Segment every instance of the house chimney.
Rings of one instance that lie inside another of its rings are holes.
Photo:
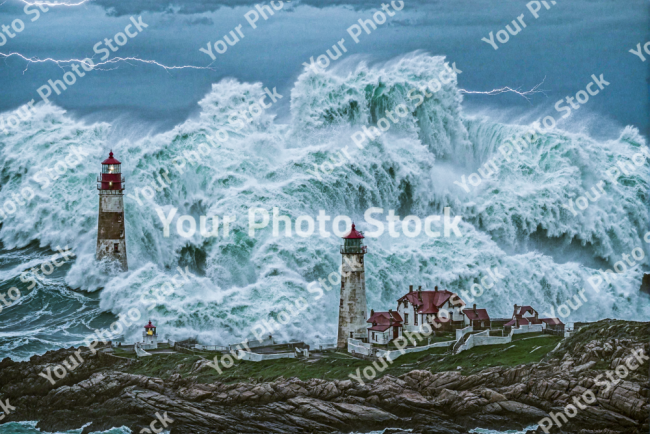
[[[421,291],[422,286],[418,286],[418,291]]]
[[[518,306],[516,303],[514,306],[515,313],[516,315],[516,311],[518,307]]]
[[[477,306],[475,303],[473,306],[473,309],[476,313],[477,307]]]
[[[374,314],[374,309],[371,309],[371,310],[372,311],[370,312],[372,317]]]
[[[437,293],[438,290],[438,286],[435,286],[435,290]]]
[[[413,285],[409,285],[409,292],[412,292],[413,290]]]

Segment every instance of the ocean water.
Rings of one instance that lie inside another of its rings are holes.
[[[36,196],[5,217],[0,230],[0,294],[19,287],[22,296],[0,312],[0,357],[23,359],[53,349],[80,344],[93,330],[107,327],[131,308],[139,309],[145,317],[123,330],[124,341],[139,340],[146,320],[155,321],[160,336],[178,340],[194,336],[206,344],[226,344],[252,337],[251,326],[275,316],[302,296],[310,305],[274,334],[277,340],[300,339],[310,343],[327,343],[335,340],[339,297],[336,288],[318,299],[306,286],[329,275],[340,267],[339,237],[273,237],[270,227],[248,236],[248,209],[278,207],[282,215],[316,217],[321,209],[331,216],[349,215],[361,230],[370,230],[362,215],[370,207],[393,209],[399,216],[441,214],[445,206],[462,217],[461,238],[391,237],[367,238],[366,274],[369,309],[390,309],[411,284],[431,290],[435,285],[454,291],[467,290],[496,266],[504,277],[475,301],[496,317],[510,316],[513,304],[533,304],[542,315],[574,296],[601,267],[608,267],[639,246],[648,255],[648,244],[642,238],[649,228],[648,162],[616,185],[606,184],[606,194],[575,217],[561,206],[590,190],[618,160],[631,158],[647,142],[633,126],[620,129],[617,140],[603,141],[559,130],[541,133],[531,147],[469,193],[453,183],[481,167],[512,134],[523,134],[529,126],[501,123],[463,111],[463,96],[454,80],[418,107],[406,94],[440,75],[445,59],[418,51],[375,66],[351,61],[322,73],[305,72],[298,77],[290,94],[291,118],[285,124],[268,111],[235,133],[227,118],[233,110],[242,110],[263,94],[263,84],[226,79],[215,84],[199,103],[200,113],[166,132],[116,141],[110,137],[115,125],[79,122],[57,106],[37,104],[34,117],[0,138],[0,204],[29,186]],[[121,274],[104,270],[94,262],[98,205],[95,179],[110,148],[123,163],[129,272]],[[609,318],[648,319],[650,302],[639,294],[643,266],[627,272],[598,293],[587,288],[585,306],[572,313],[569,321]],[[188,240],[176,234],[176,217],[166,238],[156,208],[198,218],[202,215],[236,216],[229,237],[203,238],[198,233]],[[403,102],[410,112],[381,136],[359,150],[350,139],[351,134],[374,122]],[[77,255],[30,289],[19,274],[48,260],[57,247],[68,245]],[[153,306],[141,298],[157,291],[176,274],[177,267],[187,267],[196,277]],[[70,154],[74,146],[88,154],[46,186],[42,176]],[[170,184],[140,205],[132,196],[168,170]],[[320,179],[307,171],[327,161],[339,162],[344,146],[353,158]],[[209,151],[179,174],[172,161],[206,143]],[[225,143],[213,139],[221,127],[231,132]]]
[[[36,428],[37,422],[16,422],[0,424],[0,434],[34,434],[38,433],[47,434],[81,434],[84,428],[62,432],[51,433],[42,431]],[[132,431],[126,427],[122,427],[118,428],[113,428],[109,430],[93,432],[92,434],[131,434]]]

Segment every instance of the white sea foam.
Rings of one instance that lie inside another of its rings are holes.
[[[324,342],[335,338],[339,289],[335,288],[318,301],[307,290],[308,283],[328,275],[340,266],[339,238],[274,238],[262,230],[255,238],[248,238],[247,208],[280,206],[282,213],[294,217],[324,209],[331,215],[345,214],[363,222],[362,212],[372,205],[395,210],[402,216],[440,214],[444,205],[463,217],[462,238],[394,238],[366,239],[369,249],[366,264],[368,308],[391,309],[410,284],[431,288],[436,285],[454,290],[467,289],[486,267],[497,266],[506,277],[477,301],[495,316],[509,316],[515,303],[536,305],[540,311],[563,302],[585,286],[598,261],[619,260],[621,254],[640,246],[650,253],[640,236],[648,230],[648,163],[575,218],[560,206],[604,178],[604,170],[623,157],[628,158],[646,143],[634,128],[627,127],[616,141],[599,142],[584,136],[557,131],[539,136],[530,153],[525,153],[469,194],[452,183],[475,171],[511,134],[527,130],[526,126],[498,124],[484,118],[464,117],[461,96],[455,83],[448,84],[416,109],[406,94],[440,74],[444,59],[417,52],[378,66],[359,65],[354,69],[300,74],[291,93],[291,121],[285,125],[266,112],[237,134],[227,125],[231,110],[242,110],[262,95],[263,84],[240,83],[232,79],[222,80],[200,101],[201,115],[164,133],[136,140],[125,139],[111,147],[123,164],[127,194],[150,183],[165,168],[170,171],[171,185],[155,196],[157,205],[178,207],[178,215],[237,215],[230,239],[163,237],[161,222],[150,202],[141,206],[125,196],[129,273],[113,277],[103,274],[94,264],[98,201],[94,180],[109,149],[107,123],[87,125],[72,119],[61,108],[39,104],[23,128],[0,138],[0,157],[3,183],[0,204],[29,184],[37,196],[4,220],[0,238],[7,248],[24,246],[36,239],[44,246],[70,245],[78,256],[66,277],[67,286],[93,292],[103,286],[100,308],[118,315],[137,305],[146,312],[140,297],[172,278],[179,262],[206,274],[176,292],[146,315],[156,321],[159,333],[178,339],[196,335],[206,343],[223,344],[250,337],[249,327],[301,296],[310,301],[310,307],[277,334],[282,337]],[[590,294],[590,305],[572,314],[571,321],[607,318],[648,319],[650,304],[639,297],[640,271],[629,273],[599,294]],[[70,145],[81,146],[89,153],[84,162],[60,177],[53,188],[43,189],[27,179],[65,156]],[[374,122],[402,102],[412,113],[363,149],[357,149],[350,139],[351,133]],[[231,138],[225,143],[214,141],[215,150],[181,174],[171,169],[173,159],[187,151],[194,151],[220,128],[229,129]],[[347,145],[355,159],[319,180],[306,172]],[[141,324],[129,328],[128,340],[139,338]]]
[[[34,421],[29,421],[25,422],[11,422],[0,425],[0,434],[81,434],[83,428],[62,432],[53,433],[42,431],[36,427],[38,422]],[[106,431],[97,432],[96,430],[90,434],[130,434],[133,432],[128,428],[124,426],[117,428],[112,428]],[[169,433],[168,431],[164,431],[163,434]]]

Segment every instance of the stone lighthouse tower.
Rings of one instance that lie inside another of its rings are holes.
[[[340,250],[342,257],[342,272],[338,329],[337,348],[346,348],[348,338],[367,338],[365,275],[364,256],[367,252],[367,247],[361,244],[364,237],[362,233],[357,231],[353,223],[350,233],[344,237],[344,244]]]
[[[98,233],[96,255],[97,260],[109,259],[119,263],[123,272],[128,270],[125,237],[124,206],[123,201],[124,180],[121,174],[121,164],[110,151],[109,158],[102,162],[102,172],[98,179],[99,203]]]

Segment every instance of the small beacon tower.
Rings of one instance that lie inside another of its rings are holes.
[[[144,345],[151,345],[154,346],[147,349],[157,349],[157,337],[156,328],[150,320],[147,325],[144,326],[145,330],[143,333],[143,341]]]
[[[350,233],[344,237],[344,244],[340,250],[342,257],[342,269],[339,314],[337,348],[347,348],[348,338],[362,339],[367,337],[365,275],[364,256],[367,252],[367,247],[361,244],[364,237],[362,233],[357,231],[353,223]]]
[[[123,202],[124,180],[121,174],[121,164],[110,151],[109,158],[102,162],[102,171],[100,176],[97,180],[98,184],[99,198],[98,235],[97,241],[96,258],[99,261],[106,258],[118,262],[121,266],[122,271],[128,271],[125,237],[124,206]]]

